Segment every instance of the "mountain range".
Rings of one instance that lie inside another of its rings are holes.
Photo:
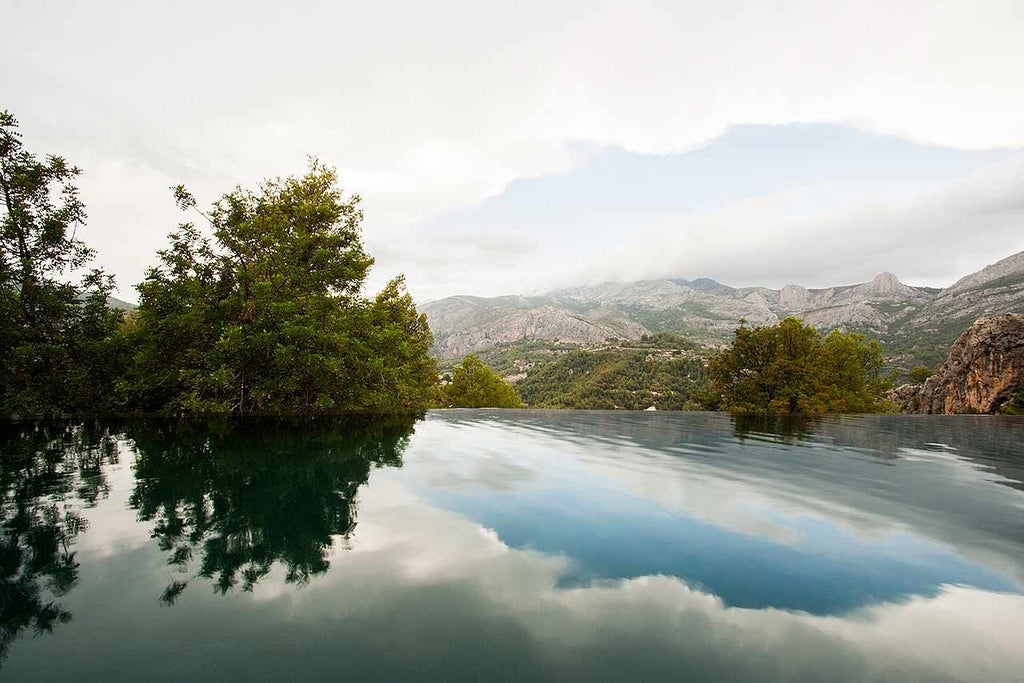
[[[636,340],[643,336],[663,332],[683,336],[700,345],[714,348],[726,343],[742,320],[753,326],[775,323],[786,316],[796,316],[824,331],[835,329],[861,332],[881,342],[888,358],[897,366],[935,365],[943,360],[953,341],[978,318],[1001,313],[1024,312],[1024,252],[1020,252],[964,277],[945,289],[905,285],[893,273],[881,273],[866,283],[815,289],[790,284],[778,290],[766,287],[734,288],[711,279],[660,279],[559,289],[540,296],[503,296],[495,297],[453,296],[419,306],[427,316],[435,338],[434,355],[443,360],[526,342],[545,342],[585,346],[605,344],[612,340]]]

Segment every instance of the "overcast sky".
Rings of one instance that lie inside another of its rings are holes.
[[[422,2],[49,2],[6,0],[0,56],[0,106],[17,115],[29,150],[63,155],[84,169],[80,185],[90,218],[82,237],[99,251],[99,264],[116,274],[122,298],[135,300],[134,288],[180,218],[167,187],[184,182],[204,204],[239,184],[302,171],[310,154],[338,168],[344,187],[364,197],[364,242],[377,259],[370,288],[403,271],[419,301],[454,294],[536,293],[553,287],[615,279],[708,276],[733,285],[802,283],[811,287],[862,281],[885,269],[913,284],[945,285],[1024,246],[1024,2],[618,2],[518,2],[514,3]]]

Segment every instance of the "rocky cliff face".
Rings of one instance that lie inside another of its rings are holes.
[[[902,387],[898,392],[905,409],[911,412],[942,414],[971,413],[994,413],[1017,393],[1024,390],[1024,314],[1004,314],[978,320],[954,343],[946,363],[914,393]]]
[[[587,316],[553,305],[519,297],[503,297],[502,305],[488,306],[487,301],[468,297],[458,297],[423,306],[435,336],[434,352],[441,358],[458,358],[470,353],[480,352],[501,344],[540,340],[559,343],[598,344],[610,338],[635,340],[647,332],[643,326],[612,310],[603,310]]]

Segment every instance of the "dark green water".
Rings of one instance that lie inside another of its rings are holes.
[[[1024,681],[1024,420],[1015,418],[870,416],[804,422],[743,421],[715,414],[507,411],[440,411],[419,422],[183,424],[165,422],[6,426],[0,433],[0,484],[3,524],[0,534],[0,679],[21,681],[494,680],[921,681]]]

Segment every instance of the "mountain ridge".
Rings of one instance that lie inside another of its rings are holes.
[[[681,335],[708,347],[726,343],[742,320],[751,325],[772,324],[791,314],[822,330],[839,329],[864,333],[881,340],[888,356],[901,364],[936,364],[952,342],[977,318],[1000,313],[1024,312],[1024,252],[1018,252],[963,277],[945,289],[907,285],[891,272],[882,272],[867,282],[819,288],[790,284],[778,289],[757,286],[736,288],[707,277],[693,279],[665,278],[561,288],[538,296],[471,297],[462,294],[421,305],[435,335],[434,355],[446,360],[508,344],[543,341],[558,344],[595,345],[612,338],[635,340],[646,334],[665,332]]]

